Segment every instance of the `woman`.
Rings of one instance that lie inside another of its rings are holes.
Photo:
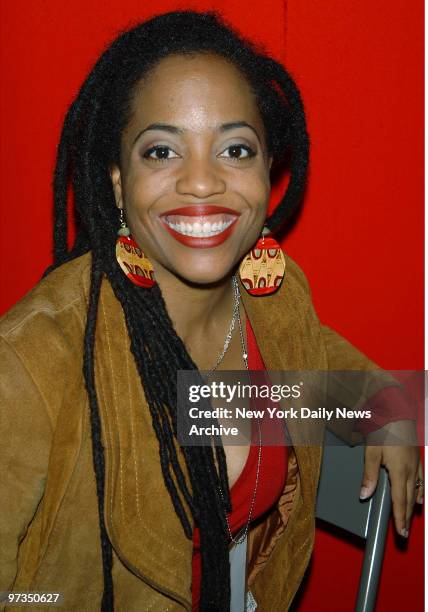
[[[305,184],[309,141],[299,92],[284,68],[235,34],[213,14],[187,11],[160,15],[121,35],[98,60],[65,118],[55,174],[55,264],[40,284],[1,321],[2,362],[8,375],[2,389],[9,434],[2,450],[2,466],[7,464],[0,589],[6,590],[62,592],[65,610],[229,610],[229,545],[241,530],[248,531],[248,588],[260,610],[287,610],[300,583],[313,546],[314,508],[321,455],[320,447],[266,447],[256,455],[248,447],[179,447],[177,440],[176,379],[178,370],[275,370],[372,369],[376,366],[339,336],[319,324],[302,271],[286,256],[286,275],[277,245],[269,243],[280,261],[272,281],[265,281],[272,294],[252,296],[253,280],[245,270],[258,237],[278,228],[297,210]],[[422,502],[421,469],[416,447],[371,447],[366,452],[366,494],[372,493],[380,462],[388,466],[391,476],[396,527],[406,537],[416,494]],[[289,158],[291,175],[288,190],[273,215],[266,218],[271,168]],[[74,247],[67,251],[67,187],[72,183],[79,226]],[[235,280],[240,266],[242,286]]]

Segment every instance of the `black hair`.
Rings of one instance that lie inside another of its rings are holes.
[[[243,38],[214,11],[196,12],[188,10],[158,15],[119,35],[99,58],[70,107],[65,119],[58,149],[54,180],[54,264],[48,271],[91,250],[91,286],[84,344],[84,376],[89,398],[94,466],[98,499],[104,586],[101,610],[113,611],[112,550],[104,522],[104,456],[94,370],[95,329],[102,278],[106,276],[123,308],[133,354],[141,380],[159,445],[161,466],[166,488],[187,537],[192,539],[193,523],[200,528],[202,568],[200,610],[224,612],[229,611],[230,587],[228,552],[228,534],[224,509],[231,510],[224,448],[220,446],[181,447],[191,486],[189,491],[173,440],[177,434],[176,393],[176,370],[198,370],[174,329],[158,285],[147,290],[132,284],[118,266],[115,256],[115,244],[119,221],[109,170],[112,164],[120,164],[121,135],[130,118],[133,98],[138,83],[157,62],[171,54],[210,52],[226,58],[240,70],[252,88],[264,124],[268,151],[277,165],[287,160],[290,165],[290,180],[285,194],[266,224],[273,231],[294,215],[300,203],[306,180],[309,150],[304,111],[299,92],[291,77],[282,65],[265,54],[261,48]],[[67,195],[71,184],[78,227],[75,241],[71,249],[67,248],[68,228]],[[218,490],[219,486],[225,494],[225,505]],[[219,467],[217,474],[215,458]]]

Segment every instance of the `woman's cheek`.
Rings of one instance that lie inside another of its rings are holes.
[[[271,187],[269,177],[262,168],[259,172],[252,174],[247,174],[243,179],[241,188],[243,193],[246,193],[250,202],[256,202],[260,205],[268,201]]]

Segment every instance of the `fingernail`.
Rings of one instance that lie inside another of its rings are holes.
[[[401,531],[401,535],[406,538],[407,538],[409,534],[409,530],[404,528]]]
[[[368,488],[366,487],[362,487],[360,493],[360,499],[365,499],[370,496],[369,495],[370,492]]]

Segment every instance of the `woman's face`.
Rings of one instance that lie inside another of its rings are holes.
[[[248,83],[235,66],[219,56],[198,54],[190,57],[178,55],[166,57],[140,82],[134,98],[132,117],[122,137],[120,168],[113,165],[111,172],[117,205],[125,208],[127,221],[133,237],[153,263],[155,275],[166,270],[188,282],[205,284],[222,280],[250,249],[259,235],[265,218],[270,190],[269,172],[271,163],[266,147],[263,123]]]

